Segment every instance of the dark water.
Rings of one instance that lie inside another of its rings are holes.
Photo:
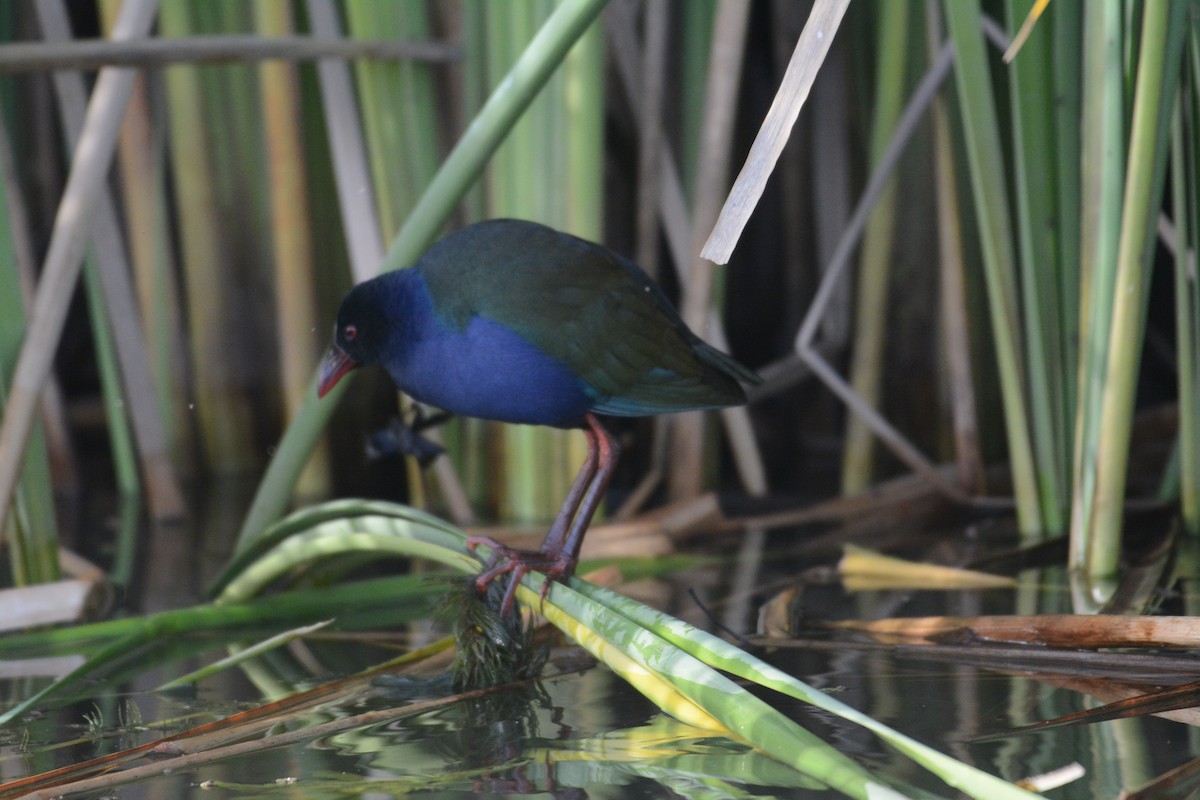
[[[799,779],[748,748],[670,720],[603,667],[542,682],[543,696],[525,698],[526,706],[461,703],[412,717],[363,726],[285,746],[263,749],[182,770],[162,760],[160,773],[120,787],[84,794],[130,798],[239,796],[392,796],[411,793],[439,797],[518,794],[552,797],[726,797],[741,796],[830,797],[831,793],[798,787]],[[1031,676],[1006,674],[975,665],[939,664],[889,653],[791,652],[776,662],[894,727],[967,762],[1010,779],[1045,772],[1078,760],[1088,770],[1085,779],[1047,794],[1059,798],[1116,798],[1123,787],[1137,786],[1194,756],[1198,742],[1190,724],[1154,718],[1115,721],[976,744],[963,741],[971,736],[1078,710],[1094,704],[1089,698]],[[4,742],[0,758],[6,780],[137,744],[159,735],[149,730],[108,731],[95,739],[79,726],[87,716],[102,713],[109,723],[139,716],[143,724],[167,720],[167,731],[208,718],[207,710],[230,709],[234,697],[253,703],[256,693],[238,679],[220,678],[187,701],[154,694],[105,697],[63,708],[26,727],[28,739]],[[951,798],[953,794],[865,731],[828,714],[786,700],[778,703],[794,719],[875,771]],[[371,703],[307,713],[269,732],[316,724],[390,703],[381,697]],[[47,750],[77,736],[77,743]]]
[[[132,762],[147,771],[138,781],[93,789],[80,796],[135,798],[190,797],[451,797],[512,795],[572,798],[832,797],[789,769],[744,746],[673,721],[603,666],[590,666],[566,645],[555,650],[545,679],[525,690],[506,690],[500,696],[451,704],[182,767],[169,757]],[[1054,798],[1112,798],[1194,758],[1200,745],[1194,726],[1200,714],[1190,710],[977,742],[973,738],[1096,706],[1127,684],[1158,685],[1195,679],[1187,656],[1132,668],[1116,657],[1084,667],[1072,662],[1050,665],[976,647],[945,652],[806,633],[805,643],[752,642],[759,656],[924,743],[1009,780],[1081,763],[1085,777],[1045,795]],[[212,657],[197,657],[106,686],[0,733],[0,778],[11,780],[138,745],[384,659],[395,653],[341,639],[252,662],[204,680],[194,695],[171,695],[149,690]],[[803,586],[789,606],[793,618],[808,619],[1061,611],[1070,607],[1060,570],[1048,569],[1021,572],[1018,590],[846,592],[836,584],[816,582]],[[789,539],[774,538],[741,612],[722,602],[733,566],[692,571],[648,586],[661,605],[699,625],[709,619],[686,590],[700,586],[699,599],[736,623],[740,634],[754,635],[758,608],[785,587],[794,588]],[[770,700],[790,717],[872,770],[898,783],[942,797],[957,796],[935,778],[855,725],[785,697]],[[186,605],[202,584],[205,558],[218,565],[217,546],[169,536],[146,542],[154,567],[140,578],[144,609]],[[376,688],[314,710],[303,711],[249,737],[250,741],[430,699],[392,694]],[[42,685],[34,679],[0,681],[6,704]],[[218,512],[203,516],[225,536],[233,518]]]

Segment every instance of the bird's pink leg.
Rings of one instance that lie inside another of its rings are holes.
[[[589,440],[589,459],[594,458],[597,463],[592,477],[567,529],[564,542],[552,541],[549,535],[541,550],[548,555],[556,555],[555,565],[545,572],[553,579],[570,576],[574,571],[583,539],[596,510],[602,501],[621,451],[616,441],[591,413],[585,416],[591,433]]]
[[[589,427],[584,430],[588,446],[586,459],[575,479],[556,518],[539,550],[543,553],[556,553],[560,551],[587,491],[596,478],[603,448],[599,440],[601,435],[608,437],[607,431],[600,427],[593,416],[588,414]],[[592,427],[593,421],[600,434]]]
[[[550,580],[559,580],[573,574],[584,535],[611,477],[619,452],[618,444],[591,413],[584,416],[587,424],[588,455],[541,547],[536,552],[510,548],[488,537],[476,536],[467,538],[467,547],[473,549],[482,543],[493,550],[487,567],[475,580],[479,592],[485,592],[490,583],[501,575],[510,574],[510,582],[502,601],[501,612],[506,613],[511,608],[517,585],[526,573],[533,570],[544,571],[548,577],[541,590],[543,599],[548,591]]]

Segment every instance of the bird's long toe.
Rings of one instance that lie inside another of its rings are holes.
[[[475,579],[475,587],[482,595],[486,593],[491,583],[503,575],[509,575],[509,584],[505,592],[501,606],[501,613],[507,614],[514,603],[516,588],[525,575],[532,571],[541,572],[547,576],[541,587],[540,596],[544,600],[553,581],[560,581],[571,576],[576,565],[576,560],[562,553],[522,550],[505,546],[488,537],[475,536],[468,538],[467,547],[473,550],[481,544],[492,549],[484,570]]]

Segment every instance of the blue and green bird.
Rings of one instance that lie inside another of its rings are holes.
[[[758,375],[693,334],[649,276],[635,264],[605,247],[533,222],[502,218],[467,226],[436,243],[411,268],[392,271],[353,287],[338,310],[333,342],[321,367],[318,392],[323,397],[350,369],[375,364],[382,366],[400,389],[418,401],[453,413],[503,422],[583,429],[589,441],[588,456],[542,546],[536,551],[517,550],[480,537],[470,541],[492,547],[492,560],[476,580],[480,591],[501,574],[512,574],[503,605],[507,611],[520,578],[532,569],[558,580],[573,574],[584,534],[610,480],[618,455],[618,445],[598,419],[604,415],[634,417],[734,406],[747,401],[741,383],[758,384]]]

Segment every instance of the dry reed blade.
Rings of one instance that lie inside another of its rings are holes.
[[[895,618],[866,621],[840,621],[828,623],[828,627],[864,632],[882,641],[922,640],[935,643],[972,642],[989,642],[1075,649],[1142,648],[1200,648],[1200,633],[1193,618],[1176,616],[1156,617],[1084,614],[1038,614],[1034,615],[1001,615],[966,617],[954,616]]]
[[[64,405],[57,377],[50,375],[40,402],[40,419],[32,429],[15,501],[18,512],[5,520],[0,515],[0,537],[9,536],[12,581],[18,586],[28,582],[56,580],[60,574],[58,535],[59,530],[54,497],[55,489],[68,493],[79,488],[78,471],[69,433]],[[36,264],[28,214],[7,130],[0,124],[0,169],[3,173],[4,219],[0,223],[9,241],[12,284],[0,292],[4,306],[1,328],[8,327],[10,334],[1,334],[0,392],[7,394],[7,382],[18,357],[20,344],[26,332],[27,314],[33,304]],[[1,412],[6,398],[0,400]]]
[[[690,277],[683,266],[689,263],[689,223],[682,181],[676,168],[674,151],[664,137],[661,141],[658,162],[657,211],[670,255],[680,281],[685,283]],[[751,427],[748,412],[744,406],[722,410],[721,416],[743,486],[752,494],[766,493],[765,470],[756,440],[750,435]],[[636,35],[632,28],[632,20],[615,15],[609,28],[618,48],[625,52],[632,52],[636,47]],[[623,88],[633,102],[640,96],[640,80],[628,58],[618,58],[617,67]],[[710,310],[704,330],[706,337],[720,348],[728,350],[728,343],[720,316]],[[660,466],[652,467],[650,479],[638,489],[643,494],[652,490],[659,481],[656,472],[666,473],[667,455],[659,456],[656,448],[655,463]],[[674,419],[664,418],[656,427],[656,435],[660,438],[673,427]],[[634,102],[635,114],[642,108]]]
[[[252,751],[263,746],[261,740],[254,739],[241,745],[228,745],[228,741],[246,737],[323,703],[335,702],[350,691],[360,690],[374,677],[395,670],[399,663],[419,661],[445,649],[446,640],[434,644],[349,677],[331,681],[283,698],[126,749],[20,779],[0,784],[0,798],[22,797],[59,796],[93,787],[106,787],[130,781],[162,769],[161,764],[154,763],[111,773],[117,766],[154,753],[176,756],[172,763],[180,766],[181,753],[187,752],[191,763],[206,763],[230,754],[229,747]],[[394,716],[415,706],[407,705],[385,711],[365,712],[370,715]],[[295,738],[295,734],[321,735],[313,727],[290,732],[289,741],[301,741],[308,736]],[[185,750],[189,742],[206,744],[198,749]],[[457,701],[462,696],[455,696],[444,701]],[[485,691],[496,691],[504,687],[495,687]]]
[[[984,742],[1043,730],[1089,724],[1113,720],[1134,718],[1154,714],[1163,714],[1175,711],[1193,709],[1200,703],[1200,681],[1181,685],[1137,695],[1105,704],[1101,706],[1059,716],[1055,718],[972,738],[971,742]]]
[[[185,363],[178,282],[167,219],[166,160],[163,130],[155,128],[152,118],[153,103],[146,74],[138,74],[119,138],[119,157],[121,198],[124,211],[124,229],[136,286],[144,339],[150,348],[151,367],[167,440],[166,448],[184,471],[192,462],[196,444],[188,415],[180,413],[187,405],[184,397]],[[107,0],[100,5],[106,29],[111,29],[119,12],[119,0]]]

